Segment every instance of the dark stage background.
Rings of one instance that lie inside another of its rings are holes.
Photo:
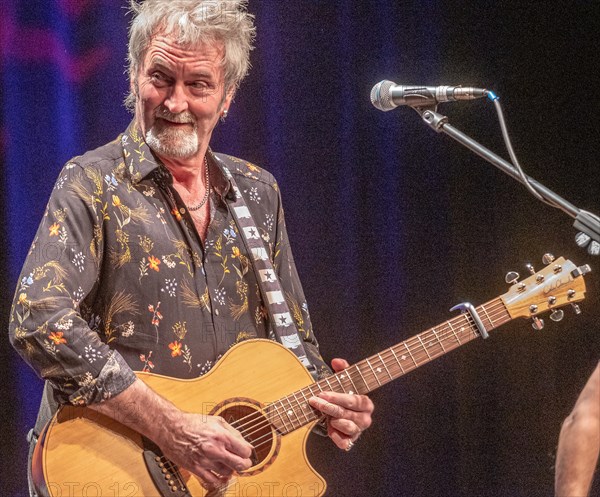
[[[368,102],[371,86],[385,78],[401,84],[462,84],[491,88],[501,97],[516,150],[528,173],[578,206],[600,212],[598,70],[599,9],[596,2],[400,1],[250,0],[259,31],[252,72],[237,97],[228,121],[215,132],[214,148],[251,160],[273,172],[280,181],[292,244],[324,355],[358,360],[450,318],[449,307],[466,300],[479,304],[505,292],[504,273],[532,261],[541,268],[541,256],[548,251],[594,266],[582,317],[567,311],[565,320],[536,333],[526,321],[510,322],[484,342],[479,340],[375,392],[376,420],[351,453],[338,452],[328,440],[312,437],[309,447],[310,460],[331,485],[327,495],[417,497],[448,496],[552,496],[554,460],[560,426],[598,360],[600,261],[575,246],[571,219],[530,197],[523,187],[444,136],[434,134],[410,108],[381,113]],[[128,86],[124,68],[127,38],[124,0],[2,0],[0,18],[2,189],[2,319],[5,324],[21,266],[61,166],[69,158],[111,140],[127,126],[130,117],[120,104]],[[26,432],[35,419],[41,384],[10,347],[6,334],[0,344],[0,458],[0,496],[25,496]],[[481,101],[441,106],[453,124],[506,157],[492,103]]]

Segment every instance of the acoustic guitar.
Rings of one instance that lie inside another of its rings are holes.
[[[515,272],[506,277],[512,284],[508,292],[476,308],[467,304],[461,306],[462,314],[351,366],[343,371],[315,382],[293,353],[277,343],[266,340],[249,340],[232,347],[207,375],[197,379],[181,380],[148,373],[136,373],[150,387],[185,411],[221,416],[238,430],[254,448],[252,468],[234,476],[223,489],[208,491],[196,476],[168,461],[151,441],[117,421],[82,407],[62,406],[44,429],[35,450],[32,469],[36,488],[41,497],[165,497],[320,496],[325,492],[326,482],[312,467],[307,458],[305,448],[307,439],[320,414],[309,406],[307,399],[321,391],[333,391],[354,394],[365,394],[463,345],[516,318],[531,318],[538,329],[541,325],[539,314],[550,311],[552,320],[561,320],[563,312],[561,306],[572,304],[579,311],[576,303],[584,299],[586,289],[583,276],[590,271],[589,265],[578,267],[563,258],[559,258],[537,273],[518,283]]]

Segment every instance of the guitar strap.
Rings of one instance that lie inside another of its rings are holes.
[[[235,221],[242,240],[248,253],[263,301],[269,316],[271,328],[269,338],[277,341],[294,353],[311,374],[317,381],[317,369],[309,360],[284,295],[279,279],[270,259],[269,252],[265,246],[249,209],[234,178],[230,171],[225,159],[212,154],[216,161],[220,163],[222,172],[230,182],[233,193],[233,198],[229,197],[228,204],[229,210]]]

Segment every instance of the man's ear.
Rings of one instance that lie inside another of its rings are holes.
[[[236,88],[233,84],[227,91],[225,97],[222,110],[227,110],[228,112],[233,100],[236,92]]]

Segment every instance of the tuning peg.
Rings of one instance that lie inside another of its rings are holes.
[[[529,264],[526,265],[526,267],[528,270],[532,275],[536,273],[535,269],[533,265],[529,263]]]
[[[514,271],[509,271],[511,272],[508,272],[505,278],[506,283],[511,284],[511,285],[517,283],[520,277],[519,273],[518,273]]]
[[[554,255],[550,253],[548,253],[543,256],[542,260],[545,265],[548,265],[552,263],[555,259]]]
[[[543,320],[537,317],[533,317],[533,321],[532,326],[535,330],[539,331],[543,329],[545,324]]]
[[[574,304],[571,304],[574,311],[576,315],[580,315],[582,312],[582,311],[579,305],[572,303]]]
[[[553,311],[550,316],[550,319],[555,322],[560,322],[564,317],[564,311],[560,309],[557,309]]]
[[[590,236],[582,232],[578,233],[575,239],[577,245],[583,248],[584,248],[588,245],[591,240]]]

